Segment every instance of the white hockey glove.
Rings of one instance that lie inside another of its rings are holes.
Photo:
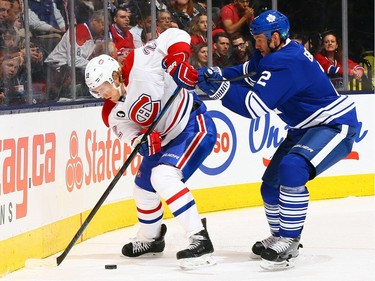
[[[143,156],[150,156],[159,153],[161,150],[161,144],[162,140],[159,132],[153,131],[147,136],[147,140],[141,143],[141,145],[138,151],[139,154]],[[144,134],[147,130],[145,129],[141,131],[137,137],[133,139],[131,144],[133,149],[140,143]]]
[[[219,68],[215,68],[209,67],[211,68],[202,68],[198,69],[198,81],[197,86],[206,94],[211,98],[216,100],[223,98],[230,88],[230,82],[225,80],[227,79],[222,77],[221,72]]]

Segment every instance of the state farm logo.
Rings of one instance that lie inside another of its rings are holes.
[[[66,187],[69,192],[74,192],[74,190],[83,190],[85,186],[94,186],[91,184],[97,184],[104,181],[111,180],[118,172],[131,153],[131,147],[117,139],[108,128],[106,136],[98,133],[96,130],[87,130],[81,134],[74,131],[71,132],[69,142],[69,158],[66,163],[65,168],[65,176]],[[134,176],[139,168],[141,161],[141,156],[137,155],[122,176],[130,175]]]
[[[66,168],[66,173],[65,173],[67,189],[71,192],[73,189],[75,187],[79,189],[81,188],[83,181],[83,166],[81,158],[78,156],[79,146],[77,134],[75,131],[73,131],[70,138],[69,150],[70,152],[70,159],[67,163]]]

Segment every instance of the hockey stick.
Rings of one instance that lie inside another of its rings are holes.
[[[99,209],[103,203],[115,186],[119,180],[138,152],[143,142],[147,141],[147,136],[155,129],[159,122],[166,112],[177,96],[181,89],[181,86],[178,86],[173,93],[157,116],[153,122],[144,134],[140,141],[135,147],[129,156],[113,179],[105,191],[78,230],[68,245],[62,253],[57,258],[53,260],[44,259],[30,259],[26,261],[25,266],[28,267],[48,267],[57,266],[61,264],[75,244]]]
[[[230,79],[225,79],[227,80],[221,79],[215,79],[207,77],[206,76],[207,81],[212,82],[232,82],[242,80],[244,79],[254,77],[252,76],[256,75],[256,72],[251,72],[246,74]]]

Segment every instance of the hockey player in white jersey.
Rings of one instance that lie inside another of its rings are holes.
[[[86,68],[86,83],[94,96],[106,99],[103,106],[102,115],[104,123],[111,128],[120,140],[134,147],[139,143],[146,130],[153,122],[179,84],[182,88],[166,112],[161,118],[155,129],[141,145],[139,152],[143,157],[135,179],[134,196],[140,228],[134,241],[125,245],[122,250],[123,255],[130,257],[161,254],[165,246],[164,236],[166,232],[166,226],[162,224],[163,212],[162,197],[170,210],[183,228],[190,243],[186,249],[176,253],[181,268],[191,268],[215,264],[212,254],[214,249],[206,229],[199,216],[193,196],[185,183],[211,152],[216,141],[216,128],[211,118],[206,111],[206,107],[199,99],[194,90],[198,75],[197,71],[188,64],[190,48],[190,36],[184,31],[172,27],[164,32],[155,40],[149,42],[144,46],[129,53],[121,70],[117,62],[107,55],[102,55],[91,60]]]
[[[309,193],[305,184],[348,155],[352,149],[358,125],[354,103],[346,96],[338,94],[313,56],[300,44],[289,39],[289,22],[287,17],[278,11],[269,10],[256,17],[251,25],[250,30],[255,40],[256,51],[252,60],[242,65],[224,69],[212,68],[199,69],[198,87],[214,99],[219,99],[225,107],[248,118],[254,119],[274,111],[289,127],[288,134],[273,156],[262,178],[261,192],[266,216],[272,236],[253,244],[252,253],[261,257],[261,267],[267,270],[283,269],[292,267],[299,253],[301,233],[304,225],[309,199]],[[232,79],[242,75],[249,75],[245,80]],[[249,172],[257,167],[249,167]]]

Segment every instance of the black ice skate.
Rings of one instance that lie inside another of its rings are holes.
[[[181,268],[186,269],[190,269],[199,267],[208,266],[216,264],[216,262],[211,254],[215,251],[206,229],[204,229],[188,238],[190,243],[186,250],[179,251],[176,255],[178,260]]]
[[[262,251],[268,248],[269,246],[278,241],[279,237],[277,237],[272,235],[260,241],[257,241],[252,247],[252,252],[250,256],[251,258],[255,259],[260,258]]]
[[[292,238],[280,237],[279,240],[271,245],[266,249],[262,251],[261,256],[262,260],[260,265],[263,269],[270,270],[280,270],[289,268],[294,267],[295,263],[295,259],[299,256],[299,248],[303,246],[299,242],[301,237]]]
[[[127,244],[122,248],[122,254],[125,256],[129,257],[148,256],[153,256],[160,255],[163,251],[165,247],[165,243],[164,239],[165,233],[166,235],[167,228],[165,224],[162,224],[161,227],[160,237],[152,241],[134,241]]]

